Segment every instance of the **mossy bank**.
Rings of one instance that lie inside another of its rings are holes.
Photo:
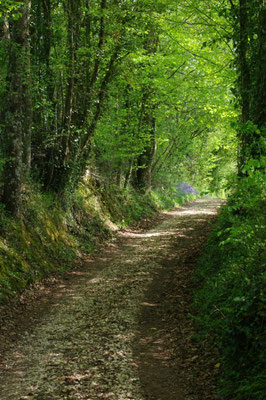
[[[83,255],[92,254],[106,240],[110,239],[118,229],[125,227],[151,215],[162,209],[175,207],[183,202],[188,198],[177,196],[173,197],[171,193],[153,193],[149,195],[142,195],[131,189],[125,193],[103,181],[98,182],[86,178],[79,186],[78,191],[62,199],[51,193],[42,193],[39,188],[27,185],[23,189],[23,211],[18,221],[11,218],[2,210],[0,222],[0,303],[4,303],[20,293],[30,285],[55,274],[61,274],[75,266],[75,260]]]

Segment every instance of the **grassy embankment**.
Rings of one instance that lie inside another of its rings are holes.
[[[70,197],[63,208],[62,201],[57,200],[54,194],[43,194],[35,188],[28,186],[24,188],[23,201],[23,211],[20,219],[15,221],[2,211],[0,221],[0,305],[22,292],[30,285],[55,274],[61,274],[72,268],[78,255],[92,254],[104,241],[111,237],[117,229],[125,227],[151,215],[163,209],[172,208],[184,202],[187,198],[164,192],[143,196],[132,190],[123,192],[102,182],[99,186],[88,180],[82,183],[76,193]]]

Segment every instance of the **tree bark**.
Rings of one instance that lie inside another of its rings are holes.
[[[135,183],[135,187],[142,192],[148,193],[151,191],[152,179],[152,164],[153,160],[156,150],[156,141],[155,137],[156,127],[156,123],[155,116],[151,114],[146,114],[144,118],[145,122],[145,126],[147,133],[149,137],[143,153],[138,157]]]
[[[21,17],[17,20],[11,21],[9,25],[10,37],[8,48],[8,59],[6,83],[7,85],[5,96],[5,109],[3,125],[4,144],[6,159],[3,172],[3,181],[4,183],[2,197],[2,201],[5,205],[6,209],[15,216],[19,215],[21,208],[21,192],[23,176],[23,159],[26,161],[28,169],[30,164],[30,147],[29,138],[31,126],[31,104],[29,110],[26,109],[29,104],[30,89],[28,80],[29,72],[29,15],[31,4],[31,0],[23,0],[21,8]],[[23,157],[23,141],[25,145]]]
[[[255,77],[254,81],[255,85],[254,101],[252,103],[251,108],[251,112],[252,118],[257,126],[261,128],[265,125],[266,119],[266,60],[266,3],[260,5],[258,20],[258,42],[256,58],[256,62]]]
[[[24,58],[25,56],[24,65],[24,77],[22,77],[23,81],[22,94],[23,109],[22,111],[24,116],[23,133],[23,167],[26,178],[30,175],[32,153],[31,148],[31,140],[32,118],[32,109],[31,86],[31,75],[30,52],[30,41],[29,39],[30,35],[29,31],[30,21],[30,15],[31,1],[27,1],[25,6],[23,10],[24,30]]]
[[[243,175],[243,167],[249,158],[259,158],[261,154],[261,144],[260,142],[261,130],[265,129],[266,103],[266,80],[265,76],[266,60],[266,40],[265,36],[266,8],[264,3],[258,0],[251,4],[248,0],[239,0],[239,44],[238,51],[240,79],[240,92],[241,114],[240,141],[241,143],[239,161],[239,176]]]

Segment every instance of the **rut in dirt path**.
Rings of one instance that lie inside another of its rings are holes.
[[[204,344],[197,344],[194,339],[193,323],[189,315],[192,311],[193,278],[196,260],[210,230],[209,222],[214,219],[221,201],[204,199],[190,203],[173,212],[165,213],[159,217],[158,224],[148,231],[127,231],[122,233],[115,247],[109,247],[79,270],[73,271],[66,279],[53,286],[53,291],[33,307],[34,312],[25,310],[18,319],[21,323],[21,329],[13,340],[9,340],[7,332],[0,328],[0,336],[5,342],[0,363],[0,400],[7,400],[98,400],[102,399],[117,400],[214,400],[214,360]],[[41,312],[39,317],[37,311],[39,307]]]

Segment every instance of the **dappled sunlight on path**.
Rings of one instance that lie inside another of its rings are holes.
[[[160,223],[148,231],[130,230],[121,233],[117,241],[110,244],[97,255],[87,260],[86,264],[72,271],[52,287],[32,309],[21,314],[20,321],[24,321],[18,334],[10,342],[4,332],[2,337],[6,339],[6,347],[0,362],[0,400],[98,400],[102,399],[117,400],[214,400],[212,377],[207,359],[212,357],[194,342],[192,321],[188,314],[192,312],[191,303],[191,291],[193,287],[193,274],[195,262],[211,227],[205,222],[213,220],[221,201],[204,199],[185,205],[177,210],[165,213],[159,219]]]

